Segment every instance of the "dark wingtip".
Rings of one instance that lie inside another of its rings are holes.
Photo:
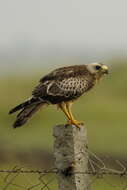
[[[11,114],[19,110],[20,107],[18,106],[14,108],[9,111],[9,114]]]
[[[13,128],[17,128],[22,126],[22,124],[18,122],[16,122],[13,124]]]
[[[17,119],[13,125],[13,128],[17,128],[20,127],[25,124],[27,120],[23,119]]]
[[[8,114],[12,114],[13,112],[11,109],[8,113]]]
[[[13,125],[13,127],[14,129],[20,127],[22,125],[19,125],[19,124],[15,122]]]

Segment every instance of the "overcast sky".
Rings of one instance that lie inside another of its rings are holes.
[[[27,43],[34,43],[37,47],[41,45],[47,47],[57,45],[55,46],[68,47],[86,47],[107,48],[121,49],[125,51],[127,50],[127,0],[0,0],[0,46],[4,49],[11,48],[14,44],[19,43],[23,41]]]

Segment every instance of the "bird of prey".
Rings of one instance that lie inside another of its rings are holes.
[[[20,111],[17,116],[16,120],[13,125],[14,128],[19,127],[26,123],[32,116],[32,115],[45,105],[51,105],[49,104],[57,105],[65,114],[68,120],[68,123],[80,128],[81,124],[82,123],[76,120],[75,120],[72,114],[71,110],[71,106],[74,101],[91,89],[92,89],[97,82],[103,75],[108,74],[108,67],[105,65],[101,63],[90,63],[92,64],[78,65],[70,66],[59,68],[51,72],[42,78],[40,79],[39,83],[32,92],[32,97],[27,100],[14,108],[8,112],[11,114],[15,112],[20,110]]]

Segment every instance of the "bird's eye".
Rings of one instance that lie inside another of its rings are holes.
[[[96,70],[102,69],[100,68],[102,67],[98,65],[94,68],[96,68]]]

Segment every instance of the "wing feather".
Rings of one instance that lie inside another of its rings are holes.
[[[40,81],[40,82],[44,82],[48,80],[48,81],[50,80],[54,80],[66,78],[75,77],[79,75],[83,75],[87,73],[88,73],[88,71],[86,67],[86,65],[76,65],[74,66],[62,67],[55,70],[51,72],[47,75],[41,78]]]
[[[78,65],[75,66],[65,67],[57,69],[47,75],[42,78],[41,77],[40,83],[39,85],[35,87],[34,91],[32,92],[33,96],[37,97],[41,97],[47,99],[52,96],[56,98],[56,96],[59,97],[72,97],[80,96],[83,92],[85,89],[85,80],[83,85],[82,79],[83,81],[85,75],[87,78],[88,71],[85,65],[76,66]],[[81,86],[82,83],[82,88]],[[86,82],[87,84],[87,81]]]

